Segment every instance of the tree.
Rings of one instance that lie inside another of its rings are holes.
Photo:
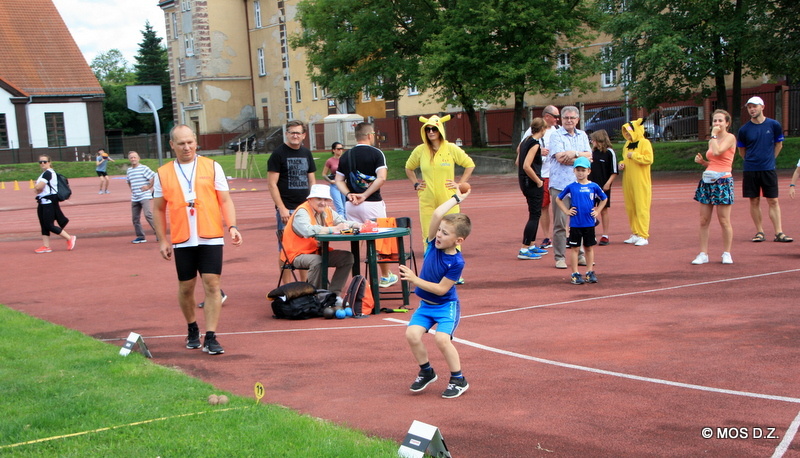
[[[136,113],[127,108],[126,86],[135,84],[135,76],[119,49],[112,49],[106,52],[98,54],[93,60],[90,66],[93,70],[105,93],[103,104],[105,128],[111,130],[120,129],[126,134],[132,134],[137,133],[139,124]]]
[[[112,49],[106,52],[98,54],[92,61],[90,65],[96,77],[101,83],[122,84],[130,84],[133,80],[133,76],[131,69],[126,60],[118,49]]]
[[[144,38],[139,44],[139,49],[136,56],[135,73],[137,85],[154,85],[161,86],[163,108],[159,110],[159,117],[163,131],[169,130],[173,122],[172,99],[170,88],[170,79],[168,69],[168,57],[166,48],[162,44],[162,38],[158,37],[155,31],[148,21],[145,25],[145,30],[141,32]],[[147,127],[144,132],[151,133],[155,131],[151,115],[143,115],[143,119],[148,118],[147,122],[142,125]]]
[[[462,106],[471,123],[473,145],[483,146],[476,111],[481,104],[502,102],[509,94],[514,94],[519,106],[518,117],[522,118],[522,98],[527,90],[547,90],[553,93],[571,86],[584,69],[580,51],[574,49],[576,70],[560,73],[555,70],[556,55],[571,44],[566,40],[583,36],[580,27],[587,15],[588,1],[573,0],[564,5],[557,2],[543,6],[535,0],[508,1],[448,0],[429,1],[421,0],[395,1],[359,0],[305,0],[298,5],[298,17],[304,31],[290,40],[293,47],[305,47],[310,77],[339,98],[354,97],[364,89],[388,99],[395,99],[409,86],[433,91],[437,101]]]
[[[686,100],[694,96],[698,102],[716,91],[719,108],[729,109],[725,76],[733,76],[731,113],[734,127],[739,125],[741,98],[742,76],[757,75],[764,59],[756,55],[757,43],[767,37],[759,34],[758,24],[768,23],[766,2],[751,0],[720,1],[716,0],[606,0],[603,5],[610,18],[603,29],[613,36],[613,64],[625,63],[630,79],[627,89],[642,107],[653,108],[663,102]]]
[[[800,15],[800,4],[795,0],[773,0],[756,4],[764,9],[759,16],[748,21],[754,29],[758,38],[750,43],[751,57],[748,65],[758,68],[769,74],[777,76],[785,75],[790,84],[797,84],[800,80],[800,27],[797,27],[797,19]]]

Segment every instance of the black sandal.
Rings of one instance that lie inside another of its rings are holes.
[[[793,242],[793,239],[785,235],[784,233],[780,232],[781,233],[777,233],[775,237],[774,242],[782,242],[786,243],[789,242]]]
[[[761,242],[765,241],[765,234],[762,232],[757,232],[753,238],[752,237],[752,242]]]

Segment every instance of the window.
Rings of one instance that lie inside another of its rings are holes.
[[[189,86],[189,93],[190,103],[193,104],[199,104],[200,100],[199,99],[199,89],[196,83],[191,83]]]
[[[362,102],[367,102],[371,101],[371,96],[368,88],[367,87],[363,87],[365,88],[362,88]]]
[[[295,86],[294,84],[295,90],[295,94],[296,102],[302,102],[301,91],[300,85],[300,81],[295,81]]]
[[[6,117],[5,113],[0,113],[0,148],[9,148],[9,140],[7,128]]]
[[[376,80],[377,82],[377,84],[382,90],[383,86],[383,77],[379,76],[378,76]],[[376,95],[375,98],[377,100],[383,100],[383,96],[382,94],[380,95]]]
[[[178,30],[177,19],[177,15],[174,11],[171,15],[172,33],[172,38],[174,39],[178,39]]]
[[[266,71],[264,53],[264,49],[262,48],[258,48],[257,52],[258,62],[259,74],[260,76],[264,76],[266,75]]]
[[[257,28],[262,28],[261,9],[260,5],[260,1],[256,0],[254,3],[255,26]]]
[[[48,147],[55,147],[66,146],[66,140],[64,120],[64,115],[61,111],[57,113],[44,113],[48,144]]]
[[[557,70],[566,70],[570,69],[571,65],[570,64],[570,57],[569,53],[560,53],[558,56]]]
[[[181,0],[181,11],[186,12],[191,10],[191,0]]]
[[[193,36],[190,32],[184,36],[185,54],[187,57],[195,55],[194,54],[194,47],[193,49],[194,43]]]
[[[601,74],[601,87],[613,87],[617,85],[618,75],[617,68],[615,67]],[[607,66],[611,65],[612,49],[611,47],[603,47],[601,53],[601,59],[604,65]]]
[[[408,95],[411,96],[415,95],[419,95],[419,91],[416,85],[414,85],[408,87]]]
[[[314,100],[318,100],[319,98],[319,88],[316,82],[312,82],[312,99]]]

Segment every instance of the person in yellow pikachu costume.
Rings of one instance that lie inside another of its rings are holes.
[[[441,117],[434,115],[429,118],[420,116],[419,120],[423,123],[420,132],[423,143],[417,146],[412,152],[405,165],[406,174],[418,195],[420,216],[423,239],[427,236],[432,215],[435,209],[452,197],[455,188],[468,181],[475,167],[474,161],[458,146],[447,141],[444,127],[444,123],[450,120],[450,114]],[[455,164],[464,167],[464,172],[459,182],[455,182]],[[461,212],[457,204],[446,213],[456,213]],[[418,180],[416,173],[417,168],[421,170],[422,179]]]
[[[651,173],[651,165],[655,159],[651,143],[644,135],[643,119],[639,118],[624,125],[621,132],[626,140],[623,150],[623,161],[619,163],[619,170],[624,171],[622,185],[626,211],[632,234],[625,242],[637,246],[643,246],[649,244],[650,211],[652,194]]]

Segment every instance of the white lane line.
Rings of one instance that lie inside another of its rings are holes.
[[[788,270],[752,275],[693,283],[646,290],[623,293],[557,302],[495,311],[469,315],[462,315],[461,319],[493,315],[505,313],[515,312],[558,305],[570,304],[630,296],[654,293],[693,287],[704,286],[713,284],[752,279],[762,277],[800,272],[800,268]]]
[[[483,350],[503,355],[550,365],[565,368],[639,381],[664,385],[695,390],[739,396],[800,404],[800,398],[772,395],[742,391],[717,388],[641,376],[599,369],[540,358],[500,349],[454,337],[453,340],[462,344]],[[400,323],[404,321],[391,318],[386,318],[387,321],[392,321]]]
[[[771,458],[779,458],[783,456],[786,452],[791,444],[798,431],[798,427],[800,427],[800,413],[798,413],[794,420],[784,434],[782,440],[776,449]]]

